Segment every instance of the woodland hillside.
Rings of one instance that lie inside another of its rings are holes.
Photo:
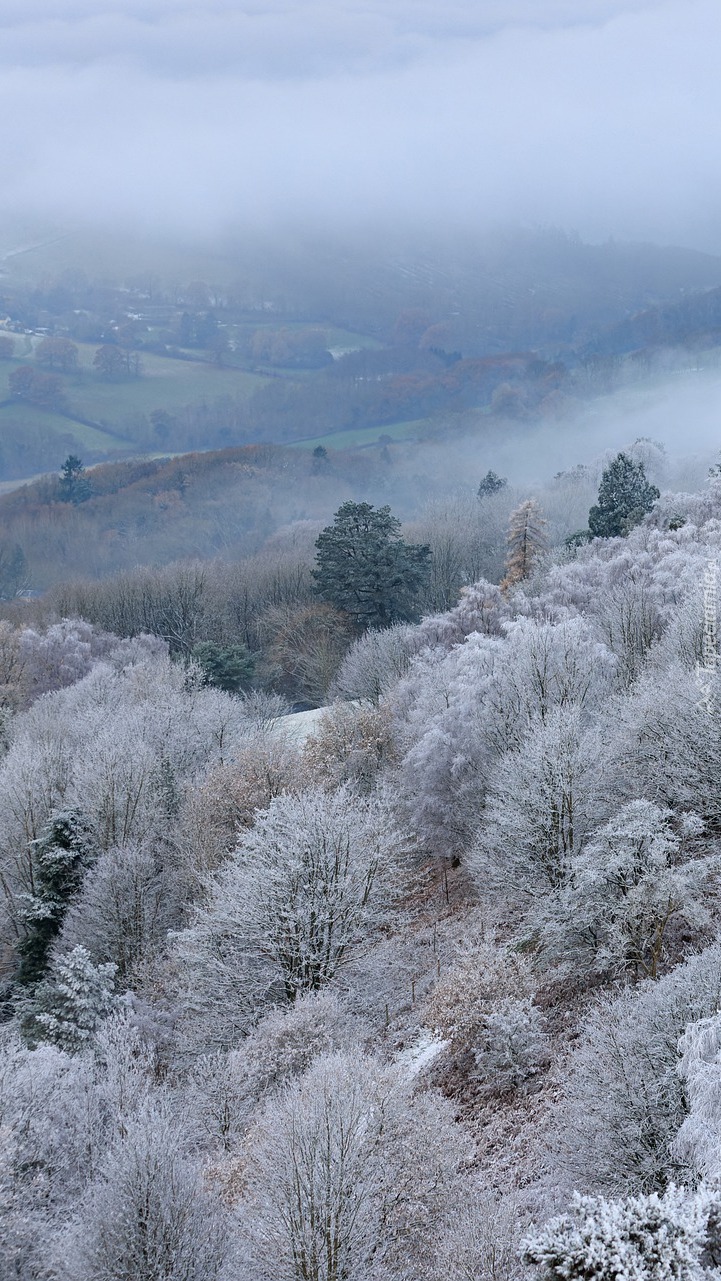
[[[647,490],[622,535],[561,543],[550,535],[537,499],[514,497],[506,565],[457,589],[449,606],[379,629],[347,631],[319,714],[298,734],[271,684],[223,689],[187,644],[131,626],[113,631],[110,608],[135,599],[126,579],[62,588],[66,618],[16,616],[0,624],[3,732],[0,778],[0,892],[2,919],[2,1272],[9,1277],[120,1281],[127,1277],[295,1281],[508,1280],[524,1277],[700,1277],[717,1275],[721,1052],[721,964],[719,878],[721,722],[714,591],[721,544],[721,481],[713,474],[698,493]],[[229,597],[211,565],[206,582]],[[519,561],[520,536],[534,549]]]

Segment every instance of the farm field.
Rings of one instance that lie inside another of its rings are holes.
[[[379,444],[382,437],[389,437],[393,440],[415,439],[426,432],[431,419],[424,418],[415,420],[343,430],[300,441],[290,442],[290,448],[312,449],[319,446],[336,449],[357,448]]]

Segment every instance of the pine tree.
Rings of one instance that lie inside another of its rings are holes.
[[[26,933],[18,946],[20,964],[17,979],[20,984],[31,986],[42,978],[47,969],[51,946],[60,931],[67,908],[79,891],[84,868],[92,861],[94,853],[86,823],[78,811],[69,808],[50,816],[44,835],[32,843],[35,884],[35,894],[26,896],[23,917]]]
[[[492,495],[507,487],[507,479],[499,476],[494,471],[489,470],[480,482],[477,492],[477,498],[482,499]]]
[[[118,998],[113,995],[114,978],[117,968],[113,963],[94,965],[87,950],[79,945],[67,955],[56,962],[48,978],[39,984],[31,1001],[26,1002],[21,1009],[21,1026],[24,1037],[31,1046],[43,1041],[50,1042],[68,1053],[78,1053],[91,1041],[98,1024],[118,1007]]]
[[[62,501],[71,502],[76,505],[91,497],[91,484],[81,459],[77,456],[70,454],[61,467],[60,491],[59,495]]]
[[[352,617],[360,628],[385,628],[397,621],[413,621],[417,619],[419,594],[429,579],[431,551],[428,545],[408,545],[399,537],[400,523],[387,506],[375,509],[370,504],[347,501],[335,514],[334,525],[324,528],[316,542],[316,568],[312,571],[318,595]]]
[[[536,500],[528,499],[511,513],[507,538],[507,554],[505,564],[506,573],[500,585],[504,591],[524,580],[529,578],[537,566],[548,545],[545,531],[546,521]]]
[[[197,661],[202,669],[205,684],[211,685],[231,693],[237,693],[248,686],[253,675],[255,663],[252,654],[246,645],[242,643],[222,645],[209,641],[203,641],[192,648],[191,657]]]
[[[655,502],[660,496],[659,489],[647,481],[643,463],[636,461],[621,451],[604,471],[599,488],[598,501],[589,511],[589,531],[592,536],[605,538],[625,536],[651,511]]]

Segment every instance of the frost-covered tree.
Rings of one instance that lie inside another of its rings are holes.
[[[580,709],[561,707],[550,713],[545,723],[537,725],[519,748],[504,755],[490,774],[486,806],[476,843],[468,857],[468,865],[481,894],[489,889],[512,896],[542,898],[566,883],[574,853],[578,852],[601,810],[604,779],[603,751],[598,731],[584,727]]]
[[[448,1105],[433,1096],[414,1093],[401,1071],[357,1054],[321,1056],[300,1080],[292,1083],[267,1105],[247,1142],[247,1192],[242,1215],[251,1255],[244,1278],[272,1281],[362,1281],[372,1277],[415,1275],[427,1262],[429,1240],[442,1231],[454,1203],[457,1174],[470,1155],[470,1144],[454,1125]]]
[[[710,1221],[721,1209],[717,1195],[705,1189],[694,1193],[672,1185],[663,1195],[655,1193],[619,1201],[575,1195],[570,1213],[552,1220],[525,1241],[524,1260],[539,1268],[539,1275],[547,1281],[659,1281],[705,1281],[718,1274],[715,1269],[709,1274],[705,1255],[710,1229]]]
[[[695,930],[709,925],[710,918],[706,901],[710,874],[717,865],[713,858],[690,857],[683,845],[702,831],[702,824],[694,815],[684,815],[678,832],[672,825],[673,813],[648,801],[633,801],[596,832],[571,860],[565,886],[542,904],[538,918],[542,935],[554,955],[602,973],[630,973],[656,978],[667,951],[669,930],[678,921]]]
[[[369,631],[356,640],[345,655],[330,691],[332,696],[378,703],[384,693],[394,685],[408,670],[412,656],[422,645],[422,640],[412,628],[400,623],[381,631]]]
[[[102,1133],[102,1113],[94,1096],[92,1064],[83,1056],[71,1056],[46,1043],[31,1051],[20,1042],[13,1029],[5,1025],[0,1044],[0,1275],[8,1281],[39,1281],[47,1277],[53,1239],[79,1201],[97,1154],[96,1140]]]
[[[347,782],[363,793],[371,793],[383,774],[398,758],[393,738],[390,707],[386,704],[375,705],[363,704],[335,703],[324,711],[306,742],[304,750],[304,763],[310,777],[335,788]]]
[[[688,1160],[697,1175],[717,1185],[721,1172],[721,1015],[716,1014],[689,1024],[679,1042],[679,1074],[684,1082],[689,1110],[674,1141],[674,1150],[683,1159]]]
[[[700,816],[713,834],[721,828],[721,795],[717,783],[721,760],[721,721],[716,713],[709,716],[694,673],[673,662],[658,670],[648,670],[627,699],[617,705],[617,754],[619,763],[616,786],[617,794],[622,796],[631,783],[632,795],[644,794],[658,803],[679,811],[692,811]],[[721,684],[717,676],[712,686],[713,699],[719,699]]]
[[[189,1012],[208,1021],[211,1038],[232,1041],[254,1010],[270,999],[292,1001],[303,992],[318,990],[332,980],[354,950],[366,943],[387,913],[397,877],[399,840],[386,811],[377,803],[355,796],[344,787],[334,794],[315,791],[275,798],[266,812],[258,815],[254,828],[242,836],[237,850],[219,872],[207,906],[199,910],[195,924],[178,936]]]
[[[567,618],[555,623],[521,617],[500,627],[505,636],[474,634],[447,654],[435,648],[420,655],[393,698],[400,719],[396,738],[406,751],[400,769],[400,800],[421,840],[439,854],[463,857],[477,830],[491,773],[498,758],[510,750],[521,750],[530,730],[546,720],[556,708],[580,707],[589,713],[606,700],[613,687],[615,659],[584,618]]]
[[[298,997],[293,1006],[276,1008],[266,1014],[235,1049],[200,1057],[192,1064],[188,1093],[194,1121],[203,1140],[228,1152],[236,1151],[252,1120],[256,1107],[289,1082],[301,1076],[318,1056],[342,1051],[349,1054],[358,1050],[368,1031],[364,1024],[347,1010],[337,993],[327,990]]]
[[[179,877],[158,855],[168,852],[157,846],[129,844],[106,851],[87,875],[80,895],[66,917],[59,944],[62,951],[69,951],[78,945],[86,948],[94,961],[115,964],[118,979],[125,979],[145,959],[163,944],[168,930],[179,926],[181,914]]]
[[[20,913],[25,932],[18,945],[20,961],[17,978],[21,985],[32,985],[42,978],[48,967],[51,946],[59,933],[68,907],[79,891],[84,873],[94,856],[94,847],[84,816],[75,809],[69,808],[52,813],[43,835],[34,841],[31,857],[34,874],[33,892],[25,895]]]
[[[435,985],[426,1004],[425,1018],[429,1025],[447,1039],[456,1070],[465,1078],[470,1077],[486,1094],[506,1093],[534,1076],[548,1054],[548,1044],[540,1012],[533,1004],[535,985],[529,962],[518,953],[482,943],[464,947]]]
[[[90,1043],[99,1023],[118,1007],[118,999],[113,993],[116,968],[114,964],[94,965],[87,950],[79,946],[55,961],[48,975],[35,989],[32,997],[22,1004],[22,1023],[24,1034],[31,1045],[46,1040],[69,1053],[79,1052]]]
[[[511,513],[507,538],[507,552],[505,564],[505,573],[501,586],[504,591],[531,577],[548,547],[545,522],[538,503],[533,498],[524,502]]]
[[[98,1175],[81,1204],[78,1215],[58,1243],[57,1252],[60,1274],[74,1281],[128,1281],[129,1277],[144,1281],[212,1281],[220,1275],[230,1251],[228,1229],[219,1197],[213,1197],[204,1182],[199,1162],[187,1152],[182,1124],[160,1104],[144,1108],[136,1119],[128,1120],[124,1135],[112,1145]]]
[[[687,1110],[684,1082],[679,1074],[679,1040],[688,1023],[713,1016],[721,1007],[721,947],[715,943],[657,980],[600,1000],[587,1018],[577,1044],[564,1067],[561,1094],[556,1110],[555,1139],[559,1151],[558,1172],[581,1190],[620,1195],[662,1191],[671,1181],[686,1182],[689,1176],[689,1161],[675,1149],[675,1140]]]

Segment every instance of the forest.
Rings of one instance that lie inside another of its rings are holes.
[[[0,7],[0,1225],[0,1281],[721,1281],[721,260],[719,160],[721,6],[711,0],[6,0]]]
[[[7,599],[0,624],[0,791],[2,1275],[24,1280],[393,1281],[712,1277],[719,1262],[721,967],[718,900],[721,748],[716,591],[721,523],[721,481],[716,464],[691,492],[672,485],[690,466],[645,438],[529,490],[488,469],[468,495],[433,502],[422,519],[400,521],[370,468],[365,500],[353,495],[355,461],[343,460],[313,519],[237,556],[196,557],[61,581],[40,597]],[[171,464],[114,464],[92,500],[77,458],[45,484],[53,507],[74,520],[122,492],[118,477],[149,482]],[[309,485],[327,483],[328,456],[293,453]],[[205,481],[207,503],[220,463],[206,454]],[[18,521],[30,489],[4,499]],[[278,474],[282,449],[255,458]]]

